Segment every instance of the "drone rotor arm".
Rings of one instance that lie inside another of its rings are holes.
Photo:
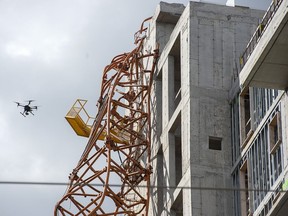
[[[24,105],[20,104],[22,103],[16,102],[15,101],[13,102],[17,104],[17,108],[19,106],[24,107]]]
[[[29,101],[25,101],[28,102],[28,105],[32,104],[30,103],[36,100],[27,100]]]

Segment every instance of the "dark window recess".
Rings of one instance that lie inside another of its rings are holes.
[[[222,150],[222,138],[216,137],[209,137],[209,149],[214,150]]]

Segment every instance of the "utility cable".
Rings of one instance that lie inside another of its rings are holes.
[[[281,190],[263,189],[243,188],[231,188],[211,187],[201,187],[181,186],[163,186],[151,185],[150,188],[167,189],[181,189],[196,190],[217,191],[241,191],[262,192],[278,192],[285,193],[288,191],[286,190]],[[0,185],[32,185],[53,186],[69,186],[69,183],[59,182],[50,182],[22,181],[0,181]],[[93,183],[88,185],[91,185],[89,186],[103,187],[106,185],[104,184],[99,184]],[[110,184],[107,186],[114,187],[122,187],[122,185],[120,184]],[[140,185],[136,186],[139,187],[144,187],[146,188],[148,186]],[[81,185],[85,185],[87,183],[81,183]]]

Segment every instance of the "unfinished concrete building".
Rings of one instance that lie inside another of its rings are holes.
[[[252,215],[272,215],[283,216],[288,214],[285,204],[288,194],[280,191],[287,189],[286,175],[287,171],[287,95],[284,90],[288,87],[287,46],[287,0],[275,0],[269,7],[268,12],[247,7],[235,7],[190,1],[187,6],[176,4],[160,3],[152,20],[146,47],[151,50],[157,42],[160,46],[160,56],[153,86],[152,107],[152,161],[153,171],[151,183],[152,186],[149,215],[241,216]]]

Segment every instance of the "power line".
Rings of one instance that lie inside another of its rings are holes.
[[[196,190],[217,191],[242,191],[263,192],[279,192],[284,193],[288,191],[286,190],[279,190],[263,189],[243,188],[231,188],[211,187],[201,187],[181,186],[163,186],[151,185],[150,188],[167,189],[181,189]],[[22,181],[0,181],[0,185],[30,185],[35,186],[39,185],[46,186],[67,186],[71,185],[69,183],[59,182],[50,182]],[[103,187],[106,185],[104,184],[99,184],[93,183],[88,185],[91,185],[89,186]],[[107,186],[114,187],[122,187],[122,185],[120,184],[110,184]],[[137,185],[137,187],[146,187],[148,186],[141,185]],[[78,184],[84,186],[82,185],[88,184],[84,182],[83,183]],[[73,186],[77,186],[77,183],[76,185]]]

